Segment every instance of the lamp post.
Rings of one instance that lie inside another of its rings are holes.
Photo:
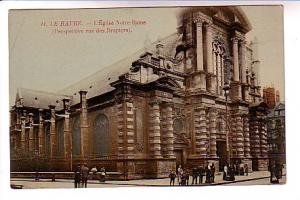
[[[230,87],[231,86],[227,83],[226,82],[223,88],[225,94],[226,106],[226,143],[227,159],[227,163],[229,166],[230,162],[230,156],[231,158],[230,151],[230,146],[229,141],[230,143],[229,135],[229,131],[228,114],[228,98]]]

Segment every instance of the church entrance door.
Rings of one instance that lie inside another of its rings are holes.
[[[227,156],[226,153],[227,155],[226,146],[226,141],[218,141],[216,142],[217,148],[217,155],[219,158],[219,169],[220,171],[223,170],[224,164],[225,166]]]
[[[176,159],[176,166],[177,168],[180,164],[183,168],[183,150],[174,150],[175,155]]]

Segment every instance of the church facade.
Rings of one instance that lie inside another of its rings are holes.
[[[245,41],[245,34],[251,30],[251,24],[242,10],[238,7],[196,7],[183,9],[178,15],[178,25],[177,32],[155,42],[145,44],[145,49],[90,76],[67,88],[63,89],[57,94],[21,88],[17,92],[15,104],[11,110],[10,140],[11,144],[11,171],[34,171],[38,165],[39,171],[72,171],[78,163],[87,163],[89,167],[105,167],[108,171],[120,173],[120,179],[156,178],[167,177],[170,169],[175,169],[176,165],[182,165],[185,169],[214,162],[218,171],[227,163],[247,163],[250,170],[267,170],[268,160],[266,127],[265,118],[266,110],[261,98],[258,72],[259,64],[256,41],[249,43]]]

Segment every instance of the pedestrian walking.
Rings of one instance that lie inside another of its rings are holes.
[[[189,185],[189,183],[190,171],[191,170],[187,169],[185,170],[186,184],[187,185]]]
[[[246,163],[244,167],[245,167],[245,175],[248,176],[248,165]]]
[[[181,176],[181,186],[185,186],[187,183],[187,178],[186,171],[183,171],[183,172]]]
[[[244,176],[245,173],[244,166],[243,164],[240,164],[240,175],[243,176]]]
[[[197,184],[198,175],[198,171],[196,167],[193,167],[192,172],[192,185],[195,184]]]
[[[210,177],[211,179],[211,170],[209,164],[207,164],[207,166],[205,168],[206,178],[205,183],[210,183],[211,182]]]
[[[212,163],[211,168],[211,178],[210,182],[213,183],[214,183],[215,175],[215,168],[214,163]]]
[[[226,163],[223,169],[223,180],[226,181],[228,176],[228,168]]]
[[[75,188],[79,188],[80,187],[81,177],[81,166],[79,165],[77,165],[77,167],[74,172],[74,186]]]
[[[202,184],[203,182],[203,177],[205,173],[203,166],[201,166],[198,168],[199,180],[199,184]]]
[[[234,181],[235,179],[235,170],[233,165],[230,165],[229,168],[229,181]]]
[[[89,167],[88,169],[86,162],[81,169],[81,172],[82,176],[81,174],[82,178],[82,187],[88,188],[87,187],[87,183],[89,172]]]
[[[103,166],[100,170],[100,182],[105,182],[106,180],[106,171],[104,167]]]
[[[170,177],[170,186],[173,185],[173,187],[175,183],[176,173],[174,170],[170,170],[169,179]]]
[[[183,173],[183,168],[182,170],[181,165],[179,165],[177,170],[177,174],[178,184],[181,185],[182,179],[181,181]]]

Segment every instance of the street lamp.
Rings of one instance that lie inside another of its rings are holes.
[[[229,141],[230,143],[229,135],[229,131],[228,114],[228,98],[230,87],[231,86],[227,83],[226,82],[223,88],[225,94],[226,106],[226,143],[227,159],[227,163],[229,166],[230,162],[230,148]]]

